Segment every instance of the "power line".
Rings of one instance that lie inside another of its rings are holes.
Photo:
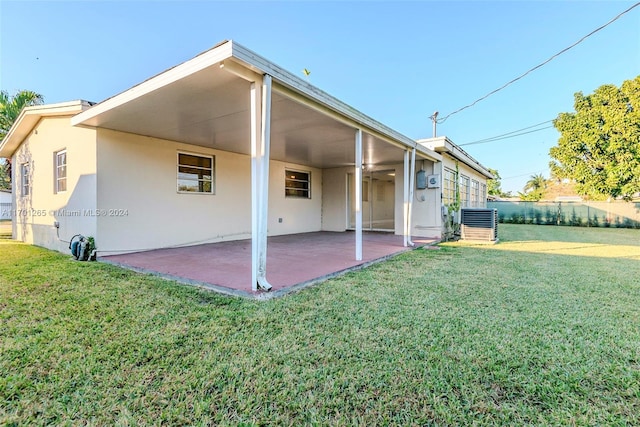
[[[557,57],[571,49],[579,44],[589,37],[605,28],[633,9],[640,5],[640,1],[633,5],[603,25],[590,32],[590,33],[584,36],[576,42],[555,54],[545,61],[530,69],[523,74],[513,79],[502,86],[477,99],[472,103],[458,109],[449,114],[436,122],[438,123],[444,123],[449,117],[475,105],[479,102],[500,91],[550,62]]]
[[[518,178],[526,176],[531,176],[537,174],[541,174],[545,172],[543,169],[542,171],[532,172],[524,174],[514,176],[506,177],[503,178],[503,177],[500,178],[501,180],[502,181],[510,179]]]
[[[531,133],[541,131],[550,128],[554,126],[547,126],[539,129],[529,130],[530,129],[540,126],[544,124],[550,123],[554,120],[548,120],[543,122],[520,129],[503,134],[470,142],[461,144],[458,144],[458,146],[464,146],[492,142],[496,141],[515,137]]]
[[[552,126],[548,126],[546,127],[521,133],[513,135],[500,138],[496,138],[491,140],[479,142],[475,142],[463,144],[459,144],[459,146],[470,145],[499,141],[500,140],[507,139],[524,135],[548,129],[554,127]]]

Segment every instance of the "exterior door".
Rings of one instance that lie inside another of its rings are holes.
[[[363,173],[362,191],[363,227],[364,230],[384,231],[394,231],[395,227],[395,170],[383,170]],[[348,229],[355,229],[355,183],[354,174],[348,174],[348,204],[349,214]]]

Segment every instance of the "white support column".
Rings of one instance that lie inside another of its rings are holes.
[[[412,150],[411,157],[410,174],[409,185],[408,204],[407,208],[408,212],[407,221],[407,242],[409,246],[415,246],[414,242],[411,240],[412,222],[412,218],[413,214],[412,209],[414,197],[415,177],[415,164],[416,150],[414,147]]]
[[[403,182],[403,244],[406,248],[409,243],[409,239],[407,234],[408,226],[408,218],[409,214],[408,209],[409,199],[409,151],[405,149],[404,153]]]
[[[258,220],[258,273],[257,280],[259,288],[267,291],[272,288],[266,278],[267,248],[268,210],[269,170],[270,156],[270,139],[271,105],[272,79],[270,75],[264,74],[262,81],[262,101],[261,130],[259,164],[259,170],[258,174],[260,178],[258,200],[258,207],[259,211]]]
[[[271,286],[266,279],[267,231],[268,207],[269,169],[270,143],[271,99],[271,76],[265,74],[261,81],[252,82],[250,91],[251,95],[251,178],[252,186],[251,190],[252,210],[252,290],[256,291],[259,289],[270,290]]]
[[[260,233],[259,224],[259,188],[260,182],[259,169],[259,143],[261,132],[261,121],[258,119],[262,104],[261,99],[260,82],[251,82],[250,96],[251,148],[251,219],[252,241],[252,291],[258,291],[259,250],[259,237]]]
[[[355,172],[354,176],[355,182],[355,204],[356,228],[355,226],[356,247],[355,256],[357,261],[362,260],[362,209],[363,205],[362,198],[362,129],[357,129],[355,137]]]

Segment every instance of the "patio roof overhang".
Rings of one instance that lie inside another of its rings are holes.
[[[102,128],[165,139],[249,155],[251,151],[250,113],[251,109],[250,82],[246,75],[270,75],[273,80],[271,123],[271,159],[323,168],[354,165],[354,135],[356,128],[363,131],[363,162],[368,165],[402,163],[404,150],[416,148],[417,159],[441,160],[440,154],[391,129],[356,110],[235,42],[225,41],[192,59],[153,77],[79,114],[72,119],[72,124]]]
[[[437,161],[442,159],[441,155],[374,120],[240,45],[231,41],[226,41],[192,59],[151,78],[73,117],[70,124],[120,131],[249,155],[251,159],[252,235],[252,289],[272,289],[266,278],[269,162],[275,160],[321,168],[353,166],[355,181],[355,259],[362,260],[362,170],[364,165],[369,166],[404,163],[404,244],[413,246],[409,234],[416,158]]]

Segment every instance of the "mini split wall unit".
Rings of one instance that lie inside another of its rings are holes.
[[[323,231],[342,232],[354,230],[354,258],[362,258],[362,233],[368,229],[402,235],[407,246],[412,236],[439,237],[442,231],[442,191],[448,191],[445,157],[425,144],[417,142],[371,118],[235,42],[226,41],[205,52],[100,103],[77,101],[25,108],[0,145],[0,156],[12,158],[14,190],[11,197],[16,214],[13,224],[13,238],[64,252],[73,234],[95,237],[99,256],[231,240],[252,239],[252,281],[256,287],[264,282],[267,236]],[[439,182],[416,188],[415,180],[419,173]]]

